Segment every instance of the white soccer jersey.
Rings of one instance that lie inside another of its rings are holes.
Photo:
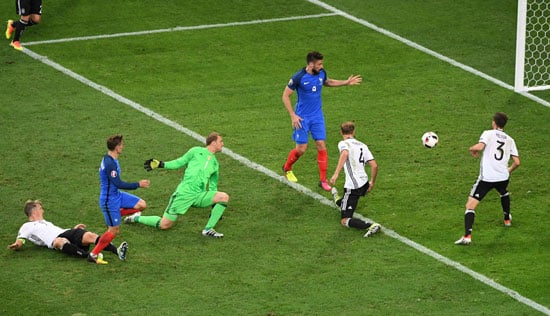
[[[369,161],[374,159],[373,155],[365,144],[353,138],[349,138],[339,142],[338,146],[340,153],[344,150],[348,150],[348,158],[343,167],[346,177],[344,187],[350,189],[357,189],[368,183],[368,176],[364,166]]]
[[[480,137],[479,142],[484,143],[485,145],[480,163],[480,172],[479,179],[488,182],[495,182],[504,181],[509,179],[508,164],[511,156],[515,156],[519,157],[518,151],[514,139],[501,130],[494,129],[484,131]]]
[[[30,241],[39,246],[45,246],[49,248],[53,248],[53,241],[62,233],[68,229],[63,229],[46,220],[40,220],[28,222],[22,225],[18,233],[18,238],[23,238]]]

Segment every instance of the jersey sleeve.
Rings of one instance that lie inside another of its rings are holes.
[[[486,145],[488,144],[491,137],[490,131],[488,130],[482,133],[479,139],[478,143],[484,143]]]
[[[30,234],[33,232],[29,229],[28,225],[23,224],[20,228],[18,232],[17,239],[21,238],[23,239],[27,239],[28,241]]]
[[[114,184],[118,189],[133,190],[139,188],[139,182],[126,182],[121,179],[116,165],[113,160],[107,160],[106,163],[105,167],[105,171],[108,175],[110,182]]]
[[[292,76],[287,85],[287,87],[291,89],[291,90],[295,90],[297,89],[299,85],[301,80],[305,73],[305,69],[301,69]]]
[[[182,156],[176,159],[170,161],[164,162],[164,169],[172,170],[179,169],[187,165],[193,156],[195,151],[195,147],[193,147]]]
[[[344,141],[340,141],[338,144],[338,149],[340,153],[345,150],[348,150],[349,152],[349,147],[347,143]]]
[[[516,145],[515,140],[513,138],[509,138],[511,139],[510,150],[510,156],[512,156],[519,157],[519,153],[517,148]]]
[[[372,160],[376,160],[375,159],[373,155],[367,145],[365,145],[365,152],[363,153],[364,155],[364,160],[367,162]]]

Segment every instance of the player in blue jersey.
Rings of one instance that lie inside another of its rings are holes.
[[[100,185],[100,194],[99,203],[103,213],[108,229],[101,237],[97,244],[88,256],[88,260],[92,262],[101,263],[97,259],[100,252],[111,243],[111,242],[118,234],[120,230],[121,218],[121,209],[132,209],[139,212],[146,208],[146,201],[132,194],[120,190],[134,190],[140,188],[147,188],[150,184],[150,180],[141,180],[138,182],[125,182],[120,177],[121,169],[118,161],[118,157],[122,152],[124,144],[122,135],[115,135],[107,138],[107,143],[108,153],[104,156],[99,169]]]
[[[290,116],[293,129],[293,139],[297,146],[289,152],[287,160],[283,167],[283,171],[287,180],[294,182],[298,181],[292,170],[293,165],[307,150],[309,133],[315,142],[317,149],[317,159],[320,175],[320,179],[319,186],[326,191],[331,191],[331,186],[327,183],[326,174],[328,166],[328,157],[326,147],[326,132],[324,116],[322,109],[321,91],[323,86],[331,87],[335,87],[360,84],[362,80],[361,75],[352,75],[346,80],[341,80],[329,79],[323,67],[323,54],[313,51],[306,55],[307,66],[295,73],[290,80],[283,93],[282,100]],[[297,101],[294,109],[290,98],[295,90],[297,94]]]

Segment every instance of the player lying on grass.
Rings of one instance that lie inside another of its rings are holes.
[[[26,200],[24,211],[27,216],[29,221],[23,224],[19,230],[16,241],[7,248],[13,250],[18,250],[24,245],[26,240],[28,240],[37,245],[55,249],[67,254],[77,256],[83,258],[87,258],[89,251],[89,245],[97,243],[99,238],[98,234],[85,230],[85,224],[78,224],[72,229],[63,229],[44,219],[44,211],[41,200]],[[122,242],[118,248],[111,244],[105,249],[117,255],[120,260],[125,260],[128,247],[126,242]],[[102,259],[103,263],[108,263]]]

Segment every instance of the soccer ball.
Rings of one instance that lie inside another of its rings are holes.
[[[438,143],[438,137],[436,133],[432,132],[427,132],[423,134],[422,139],[422,143],[425,147],[430,148],[434,148]]]

